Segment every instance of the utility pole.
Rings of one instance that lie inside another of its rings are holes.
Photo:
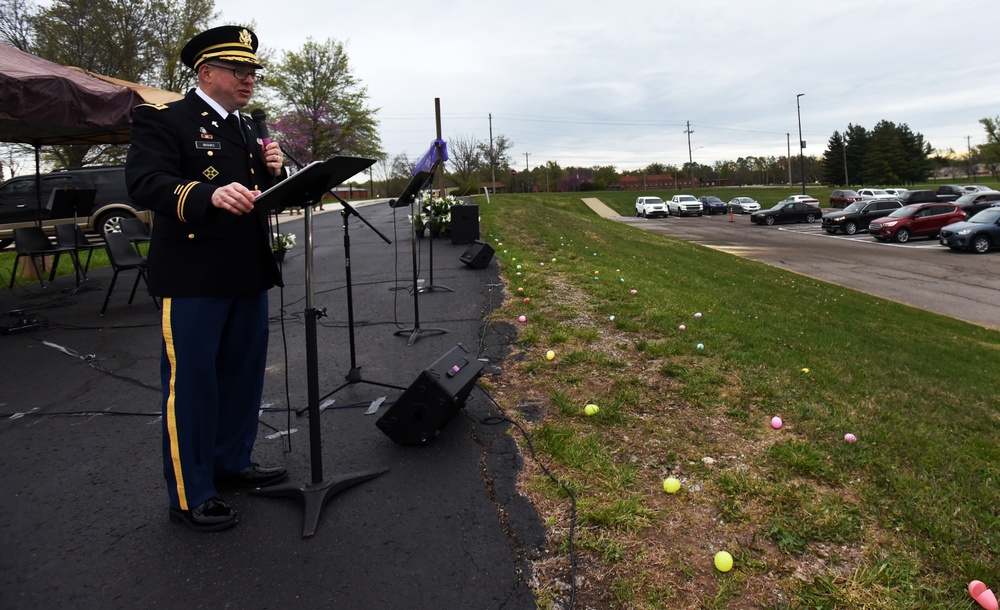
[[[788,182],[791,189],[792,183],[791,163],[790,150],[790,133],[786,132],[786,142],[788,150],[786,160],[786,164],[788,172]]]
[[[495,158],[493,145],[492,122],[492,115],[491,113],[488,115],[489,119],[490,148],[490,155],[491,175],[493,195],[495,193],[496,178],[495,173],[495,165],[494,160]]]
[[[970,179],[975,183],[975,173],[973,170],[972,158],[971,143],[971,136],[966,135],[967,142],[968,156],[968,160],[967,164],[969,169]]]
[[[527,185],[528,177],[527,173],[529,170],[528,158],[530,153],[526,152],[524,153],[525,159],[525,174],[522,180],[522,192],[527,192]]]
[[[800,166],[802,185],[802,194],[806,195],[806,180],[804,158],[804,149],[806,146],[806,142],[802,139],[801,120],[801,116],[799,99],[806,94],[797,94],[796,98],[798,121],[800,152]]]
[[[843,148],[843,160],[844,166],[845,188],[850,186],[848,174],[848,169],[846,153],[847,143],[846,137],[842,140]]]
[[[691,187],[694,188],[693,161],[691,143],[691,134],[694,133],[690,128],[690,121],[687,121],[685,133],[687,134],[688,145],[689,151],[689,170]]]

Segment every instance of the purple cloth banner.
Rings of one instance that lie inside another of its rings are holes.
[[[431,172],[435,163],[438,161],[438,156],[440,153],[440,161],[445,163],[448,159],[447,145],[444,140],[439,139],[435,139],[430,148],[417,163],[411,173],[415,175],[420,172]]]

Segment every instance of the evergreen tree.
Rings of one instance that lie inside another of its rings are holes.
[[[828,147],[824,155],[822,163],[822,181],[826,184],[842,186],[848,185],[844,179],[844,159],[846,143],[839,131],[835,131],[828,142]]]

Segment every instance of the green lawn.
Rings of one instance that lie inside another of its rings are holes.
[[[975,578],[1000,589],[1000,511],[996,489],[1000,476],[1000,433],[996,381],[1000,376],[1000,333],[597,217],[574,195],[493,195],[491,204],[480,201],[483,237],[494,246],[510,299],[492,318],[517,325],[522,359],[510,360],[501,379],[488,382],[498,401],[515,420],[525,403],[544,404],[544,418],[525,422],[541,459],[577,497],[575,542],[582,579],[577,600],[589,606],[624,608],[972,608],[966,585]],[[549,526],[556,558],[535,566],[542,608],[567,594],[557,583],[568,582],[569,513],[567,496],[530,461],[521,482]],[[590,193],[623,213],[630,213],[637,192]],[[733,570],[723,575],[712,568],[712,554],[722,548],[737,558]],[[789,189],[741,189],[764,203],[780,200]],[[671,475],[684,484],[678,494],[665,494],[660,483]],[[585,416],[582,408],[591,401],[601,408],[596,417]],[[777,414],[786,424],[778,431],[768,424]],[[717,188],[714,192],[727,201],[737,192]],[[809,192],[822,201],[830,189]],[[858,436],[856,444],[843,441],[847,432]]]

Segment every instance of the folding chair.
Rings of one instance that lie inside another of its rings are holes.
[[[49,279],[50,283],[54,279],[60,256],[64,253],[69,253],[77,270],[79,268],[72,249],[52,244],[48,237],[41,228],[34,227],[18,228],[13,229],[16,253],[9,288],[13,288],[17,272],[19,259],[23,256],[27,256],[31,260],[32,266],[39,280],[41,287],[45,288],[42,274],[35,257],[52,255],[54,257]]]
[[[142,253],[138,246],[142,243],[148,243],[151,238],[148,226],[141,219],[133,217],[127,218],[122,218],[120,224],[121,232],[126,235],[136,250],[136,251]]]
[[[71,249],[78,269],[80,268],[80,261],[79,254],[82,250],[87,252],[87,257],[86,262],[82,271],[82,275],[86,280],[93,251],[105,247],[104,243],[92,242],[80,228],[71,224],[58,224],[55,226],[56,232],[56,241],[58,246]]]
[[[128,306],[132,304],[140,280],[148,284],[145,273],[147,262],[133,247],[125,233],[105,233],[105,247],[114,272],[101,312],[104,316],[120,271],[134,270],[138,271],[128,302]],[[155,306],[160,309],[158,301],[151,295]]]

